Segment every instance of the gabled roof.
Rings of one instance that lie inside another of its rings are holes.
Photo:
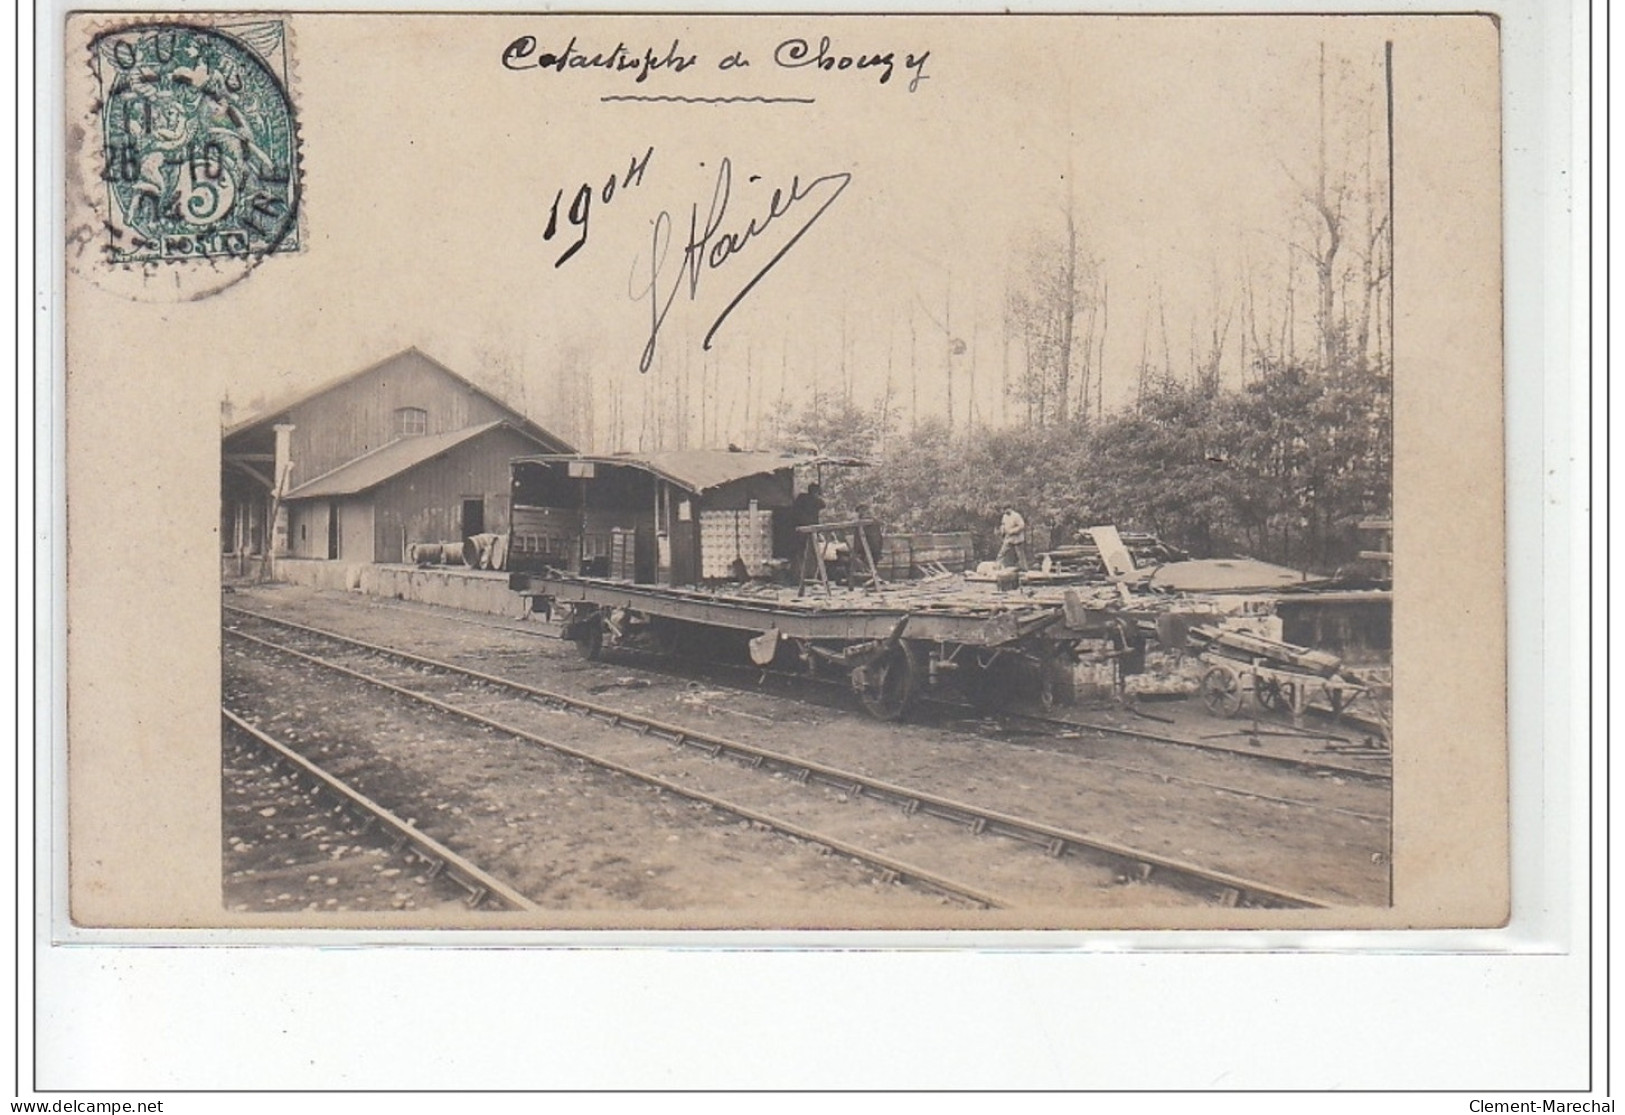
[[[577,454],[546,454],[518,459],[524,461],[551,464],[579,461],[633,468],[647,471],[696,494],[748,477],[806,465],[858,465],[864,463],[856,460],[755,451],[681,450],[644,454],[581,455]]]
[[[300,485],[284,495],[286,500],[354,495],[371,489],[466,442],[477,438],[502,426],[533,440],[539,440],[513,423],[499,419],[481,425],[435,435],[417,435],[398,438],[335,469]]]
[[[512,415],[515,424],[547,446],[557,447],[557,451],[568,451],[573,448],[570,444],[534,422],[497,395],[480,387],[414,346],[410,346],[373,364],[262,409],[253,417],[233,424],[222,432],[223,439],[228,439],[243,432],[272,422],[294,409],[337,388],[408,357],[415,356],[450,378],[501,407]]]

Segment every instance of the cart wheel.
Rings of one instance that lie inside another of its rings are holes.
[[[862,704],[871,715],[883,721],[895,721],[903,718],[915,702],[918,692],[919,671],[918,656],[909,643],[903,642],[896,647],[883,653],[864,668],[863,682],[858,691]]]
[[[1271,711],[1276,711],[1290,707],[1290,700],[1283,701],[1283,687],[1281,682],[1274,678],[1259,678],[1255,683],[1254,697],[1260,708]]]
[[[601,616],[596,613],[589,618],[579,622],[574,626],[571,637],[581,657],[590,661],[597,661],[602,657],[604,634],[604,624]]]
[[[1240,681],[1235,673],[1223,666],[1213,666],[1202,678],[1201,691],[1203,703],[1211,714],[1225,718],[1233,717],[1240,710],[1243,697]]]

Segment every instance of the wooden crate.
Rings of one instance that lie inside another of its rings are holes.
[[[636,531],[627,529],[613,528],[610,533],[609,576],[613,579],[629,581],[635,580],[636,566]]]
[[[955,573],[974,566],[974,541],[971,532],[939,532],[935,533],[884,534],[878,563],[882,577],[889,580],[901,580],[920,575],[922,570],[928,567],[940,566]]]
[[[705,579],[725,579],[732,576],[735,560],[743,560],[748,572],[754,575],[764,570],[773,554],[772,509],[747,510],[704,510],[700,514],[701,577]]]

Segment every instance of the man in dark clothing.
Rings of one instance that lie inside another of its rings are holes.
[[[799,532],[800,528],[817,524],[825,507],[825,502],[821,494],[821,485],[815,481],[794,498],[788,514],[789,538],[790,551],[785,555],[794,563],[792,567],[799,575],[803,575],[807,552],[808,536]]]
[[[794,499],[791,509],[791,520],[794,527],[798,528],[816,524],[820,519],[825,503],[821,494],[821,484],[814,482]]]

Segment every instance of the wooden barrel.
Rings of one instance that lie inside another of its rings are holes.
[[[454,542],[442,544],[441,562],[448,566],[465,564],[462,546]]]
[[[492,544],[497,536],[489,533],[481,533],[465,539],[462,550],[464,564],[471,568],[483,569],[490,568],[490,556]]]
[[[506,568],[509,543],[509,536],[505,534],[500,534],[495,536],[491,546],[490,554],[489,567],[494,570],[502,570]]]
[[[443,547],[438,543],[420,543],[412,543],[409,548],[408,557],[410,561],[419,566],[425,566],[438,563],[442,559]]]

